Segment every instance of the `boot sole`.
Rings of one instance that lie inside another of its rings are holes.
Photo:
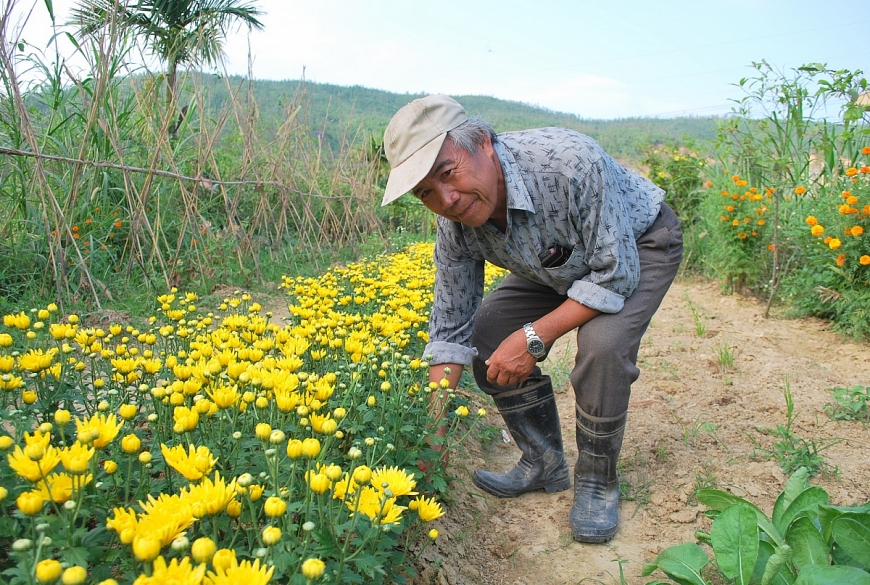
[[[476,473],[472,475],[473,482],[477,487],[486,492],[501,498],[514,498],[526,493],[543,490],[547,493],[551,493],[568,490],[571,487],[570,476],[564,478],[550,483],[543,486],[539,486],[526,490],[514,492],[505,492],[479,481]]]
[[[580,534],[572,533],[573,539],[578,542],[585,543],[591,543],[595,544],[607,542],[613,539],[616,533],[615,528],[613,531],[605,534],[597,534],[593,535],[589,534]]]

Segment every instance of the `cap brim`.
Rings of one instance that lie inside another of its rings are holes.
[[[390,173],[382,202],[382,206],[389,204],[408,192],[428,175],[440,151],[447,134],[443,133],[425,145],[410,157],[400,164],[392,168]]]

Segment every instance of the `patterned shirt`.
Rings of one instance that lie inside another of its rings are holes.
[[[439,216],[435,252],[436,273],[433,308],[430,316],[429,341],[424,353],[433,364],[446,363],[470,364],[476,350],[470,344],[474,316],[483,297],[484,260],[511,271],[514,275],[549,287],[586,306],[605,313],[618,313],[638,284],[640,267],[635,240],[656,220],[665,193],[648,180],[621,167],[591,138],[567,129],[545,128],[500,134],[493,144],[504,174],[507,209],[507,227],[504,234],[489,221],[475,229]],[[556,244],[571,251],[566,262],[553,268],[543,268],[538,254]]]

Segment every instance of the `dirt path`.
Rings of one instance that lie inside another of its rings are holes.
[[[797,437],[822,442],[832,438],[843,440],[821,452],[827,463],[839,470],[839,474],[815,477],[813,483],[825,487],[835,505],[853,505],[870,500],[870,429],[856,422],[831,421],[822,408],[833,400],[828,388],[870,385],[870,346],[844,342],[821,321],[763,319],[763,306],[751,299],[722,295],[715,284],[682,281],[674,285],[644,339],[638,361],[643,373],[633,389],[620,470],[631,499],[620,502],[621,528],[614,540],[605,545],[586,545],[573,542],[567,520],[573,492],[527,494],[518,499],[502,500],[477,490],[470,481],[470,471],[478,467],[506,471],[520,458],[515,446],[496,437],[486,443],[468,445],[468,452],[454,454],[449,515],[440,521],[441,538],[426,553],[429,565],[420,582],[456,585],[557,585],[583,583],[619,583],[621,562],[627,584],[645,583],[653,579],[641,577],[642,565],[668,546],[692,540],[695,529],[709,530],[709,521],[692,495],[699,486],[727,489],[754,502],[769,514],[786,478],[775,461],[755,455],[752,439],[767,448],[777,439],[763,430],[787,424],[783,390],[788,383],[797,415],[792,430]],[[557,394],[568,461],[575,460],[573,397],[566,380],[573,351],[565,337],[544,366],[562,388]],[[476,394],[475,401],[488,409],[488,424],[501,428],[502,422],[488,398]],[[719,366],[721,353],[733,354],[733,367]],[[699,335],[694,314],[706,330]]]

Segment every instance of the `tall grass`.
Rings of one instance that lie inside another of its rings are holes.
[[[340,147],[330,149],[320,138],[325,128],[311,129],[316,120],[307,120],[305,85],[286,98],[281,120],[261,119],[250,79],[234,83],[228,75],[212,76],[190,72],[183,77],[175,109],[159,98],[162,77],[140,65],[134,40],[109,27],[101,38],[76,39],[77,59],[87,64],[79,73],[56,54],[46,56],[15,38],[13,3],[7,3],[0,27],[0,79],[4,86],[0,102],[0,217],[0,302],[15,305],[28,295],[43,295],[62,303],[85,302],[96,309],[130,284],[159,291],[171,286],[229,282],[247,285],[264,277],[263,262],[284,265],[288,271],[301,262],[321,267],[333,250],[355,246],[382,233],[383,218],[378,216],[380,162],[359,144],[366,143],[353,127],[343,127]],[[218,104],[208,93],[218,80],[231,98]]]

